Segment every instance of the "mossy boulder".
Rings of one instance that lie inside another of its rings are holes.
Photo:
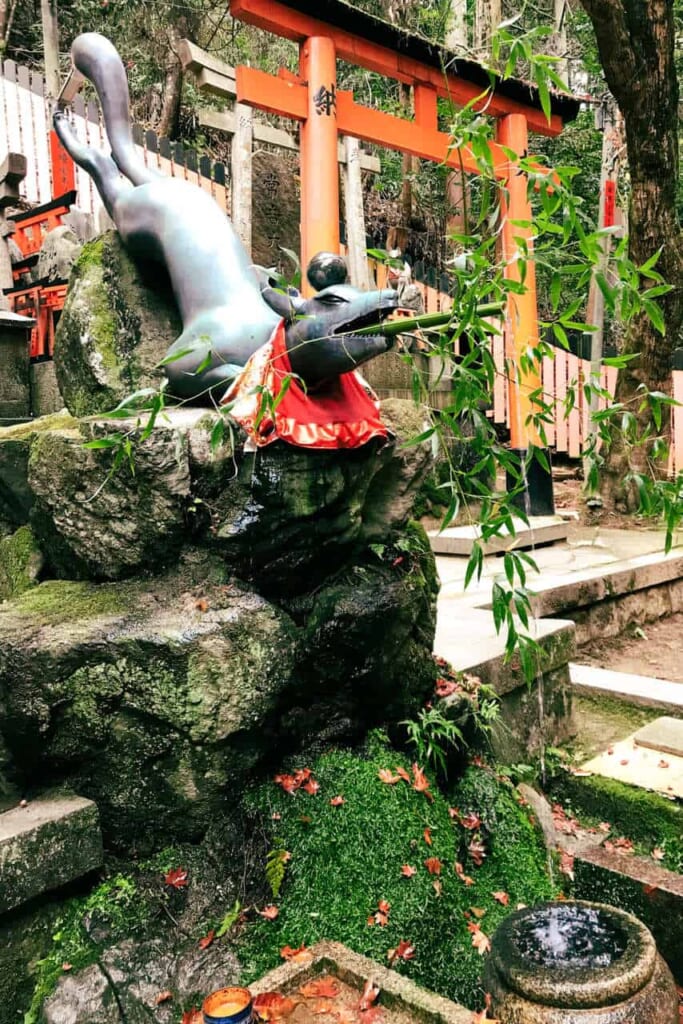
[[[17,595],[35,584],[43,566],[44,560],[40,549],[29,526],[23,526],[10,536],[0,539],[0,602]]]
[[[157,386],[164,374],[156,367],[170,345],[181,333],[182,327],[165,271],[154,263],[143,271],[126,253],[117,234],[112,231],[86,244],[72,270],[67,297],[55,337],[55,364],[59,388],[69,411],[76,416],[85,416],[112,409],[126,396],[142,387]]]
[[[278,442],[257,453],[244,453],[238,432],[226,431],[224,444],[211,446],[211,436],[219,414],[199,409],[170,409],[160,416],[148,437],[142,438],[147,415],[128,420],[84,419],[36,437],[30,449],[28,484],[32,502],[31,522],[54,572],[64,578],[116,579],[172,564],[190,534],[195,544],[210,548],[238,577],[254,583],[267,596],[307,593],[347,566],[370,543],[386,544],[395,531],[403,528],[410,513],[415,492],[432,459],[428,444],[402,446],[404,441],[422,432],[424,413],[408,402],[392,401],[383,411],[393,437],[386,443],[348,451],[306,451]],[[132,447],[117,467],[122,452],[115,439],[124,434]],[[83,447],[92,441],[101,448]]]
[[[187,555],[176,571],[160,578],[97,585],[88,582],[46,581],[0,607],[0,732],[13,759],[13,771],[25,791],[41,787],[46,777],[98,802],[106,841],[120,848],[150,849],[172,838],[201,835],[219,809],[237,800],[252,772],[266,769],[276,750],[295,749],[302,744],[364,734],[373,725],[406,717],[424,700],[435,679],[430,647],[434,628],[434,589],[417,553],[403,568],[362,562],[348,580],[285,612],[227,574],[219,561]]]
[[[28,522],[33,501],[33,496],[28,480],[28,464],[32,442],[42,433],[76,426],[76,422],[67,412],[61,412],[9,427],[0,428],[0,521],[4,521],[12,526],[21,526]]]

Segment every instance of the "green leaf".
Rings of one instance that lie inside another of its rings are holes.
[[[233,926],[239,918],[241,911],[241,905],[239,900],[235,900],[233,907],[227,912],[215,932],[215,936],[217,939],[223,937]]]

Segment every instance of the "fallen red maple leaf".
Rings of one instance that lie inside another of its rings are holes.
[[[566,874],[570,879],[574,880],[574,856],[570,853],[564,850],[560,850],[559,868],[560,872]]]
[[[290,1014],[297,1004],[296,1000],[285,996],[277,992],[266,992],[255,997],[253,1003],[253,1010],[260,1020],[265,1021],[271,1021],[283,1018]]]
[[[279,910],[277,906],[273,905],[268,905],[261,911],[256,909],[256,913],[268,920],[275,920],[279,914]]]
[[[183,1013],[181,1024],[203,1024],[204,1020],[202,1011],[193,1007],[193,1008]]]
[[[443,698],[451,695],[459,689],[459,685],[454,681],[439,677],[436,682],[435,691],[436,696]]]
[[[449,807],[448,812],[450,817],[455,820],[460,821],[461,817],[459,809],[455,808]]]
[[[471,1024],[492,1024],[503,1024],[500,1020],[488,1016],[491,1006],[492,999],[490,993],[485,993],[485,1009],[473,1015]]]
[[[339,995],[340,989],[340,985],[338,981],[330,976],[325,975],[312,980],[300,986],[299,991],[307,998],[315,998],[332,999]]]
[[[494,900],[498,901],[501,905],[506,906],[509,904],[509,896],[507,892],[503,891],[496,891],[492,893]]]
[[[416,868],[408,864],[404,864],[401,868],[401,873],[404,877],[411,878],[416,874],[417,870]]]
[[[433,795],[429,790],[430,784],[423,770],[415,763],[413,763],[412,768],[414,780],[412,786],[415,791],[424,793],[428,800],[433,801]]]
[[[423,834],[424,840],[427,844],[431,846],[433,841],[432,842],[431,828],[428,827],[424,829]]]
[[[439,858],[433,857],[425,860],[424,865],[430,874],[435,875],[440,875],[442,868],[442,862]]]
[[[658,765],[659,768],[668,768],[670,763],[663,758],[659,760]]]
[[[374,1006],[365,1011],[360,1011],[358,1019],[360,1024],[381,1024],[384,1018],[382,1008],[378,1006]]]
[[[375,983],[373,977],[367,979],[359,1001],[358,1007],[361,1012],[367,1011],[377,1000],[380,990],[379,986]]]
[[[474,906],[470,907],[470,911],[475,918],[480,919],[486,914],[486,909]]]
[[[471,922],[466,926],[472,935],[472,944],[482,956],[490,951],[491,947],[491,943],[489,937],[483,932],[478,924]]]
[[[378,776],[383,783],[393,785],[400,781],[400,775],[392,773],[390,769],[380,769],[378,772]]]
[[[486,855],[486,850],[482,841],[474,838],[469,844],[467,848],[472,859],[476,866],[481,866]]]
[[[198,944],[199,948],[203,950],[209,947],[213,942],[215,938],[215,930],[211,929],[204,937],[199,940]]]
[[[202,612],[206,612],[209,607],[209,602],[204,598],[199,598],[195,603],[195,607],[198,611]]]
[[[481,827],[482,822],[480,817],[475,812],[470,812],[459,817],[460,825],[469,830],[475,830]]]
[[[284,792],[293,795],[298,788],[299,788],[296,780],[294,776],[290,774],[279,774],[274,777],[274,782],[279,785],[280,785]]]
[[[396,773],[398,774],[400,778],[409,783],[411,782],[410,776],[407,770],[401,766],[396,766],[395,769]]]
[[[161,992],[155,997],[154,1002],[155,1005],[159,1005],[173,998],[173,994],[170,990],[166,990]]]
[[[296,949],[295,949],[288,945],[281,948],[280,955],[283,959],[298,962],[305,962],[311,959],[310,950],[303,944]]]
[[[474,885],[474,880],[469,875],[465,874],[464,869],[462,864],[456,861],[454,866],[457,877],[467,886],[470,886]]]
[[[316,795],[320,788],[320,785],[318,781],[310,777],[307,781],[302,784],[301,788],[311,795]]]
[[[346,802],[342,795],[339,795],[331,798],[329,802],[331,806],[335,807],[343,805]]]
[[[388,951],[387,957],[392,965],[397,959],[401,959],[405,961],[412,960],[415,956],[415,948],[408,940],[401,940],[396,948]]]
[[[168,871],[164,878],[165,884],[176,889],[184,887],[188,884],[188,874],[187,870],[181,867],[177,867]]]

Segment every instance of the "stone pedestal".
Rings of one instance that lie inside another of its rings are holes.
[[[35,321],[6,311],[0,311],[0,425],[6,425],[30,417],[31,412],[29,357],[29,335]]]

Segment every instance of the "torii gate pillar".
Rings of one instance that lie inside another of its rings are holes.
[[[302,124],[300,140],[302,284],[306,287],[305,272],[311,258],[320,251],[337,253],[340,247],[339,216],[338,136],[336,98],[336,54],[334,40],[324,36],[312,36],[302,42],[300,48],[300,77],[307,85],[307,115]]]

